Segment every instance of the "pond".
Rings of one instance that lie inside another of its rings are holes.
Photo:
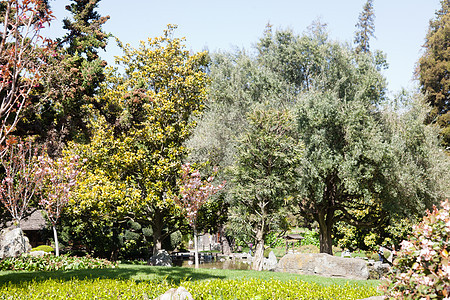
[[[246,261],[238,260],[227,260],[223,261],[211,261],[203,262],[205,261],[200,261],[199,268],[212,269],[219,269],[242,270],[247,270],[251,268],[251,264]],[[174,260],[173,263],[174,266],[189,267],[190,267],[194,268],[195,266],[194,261],[192,260]]]

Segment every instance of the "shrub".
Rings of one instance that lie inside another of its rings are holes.
[[[442,203],[442,209],[438,210],[434,207],[433,212],[424,217],[422,222],[413,227],[413,233],[409,240],[401,242],[401,249],[397,254],[392,272],[389,276],[384,288],[388,297],[403,299],[448,299],[450,296],[450,256],[449,252],[450,226],[450,202],[447,200]]]
[[[41,245],[36,247],[31,250],[32,252],[35,251],[43,251],[47,253],[51,253],[55,251],[54,250],[53,247],[46,245]]]
[[[14,258],[7,258],[0,260],[0,271],[14,270],[15,271],[45,271],[68,270],[94,269],[113,268],[117,265],[104,259],[99,259],[88,257],[76,257],[64,255],[61,256],[47,255],[41,257],[25,256],[21,256]]]
[[[301,241],[301,245],[314,245],[318,247],[319,247],[320,244],[319,239],[319,233],[316,231],[306,229],[303,233],[304,240],[303,238]]]

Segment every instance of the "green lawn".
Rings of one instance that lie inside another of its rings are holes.
[[[122,264],[118,268],[112,269],[42,272],[24,272],[6,271],[0,272],[0,299],[88,299],[94,295],[100,295],[98,299],[143,299],[144,292],[152,299],[169,288],[181,284],[192,292],[196,292],[195,299],[282,299],[286,297],[290,298],[293,291],[301,294],[295,294],[292,299],[308,299],[307,293],[315,292],[311,299],[357,299],[375,295],[379,281],[370,280],[366,281],[350,280],[274,272],[260,272],[244,270],[201,269],[174,267],[155,267],[139,265],[128,265]],[[334,295],[339,298],[322,298],[326,294]],[[211,294],[222,295],[215,297],[203,297]],[[351,291],[350,296],[341,296]]]

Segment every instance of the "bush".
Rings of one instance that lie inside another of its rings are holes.
[[[45,245],[42,245],[38,246],[32,249],[31,252],[36,251],[43,251],[47,253],[51,253],[55,251],[54,250],[53,247]]]
[[[319,233],[316,231],[306,229],[303,233],[304,240],[303,238],[301,241],[301,245],[314,245],[318,247],[320,246],[319,237]]]
[[[428,212],[427,216],[422,219],[424,220],[413,228],[413,233],[409,240],[401,242],[401,249],[397,254],[392,272],[389,276],[387,282],[384,286],[387,296],[399,299],[448,299],[450,296],[450,256],[449,252],[450,226],[450,202],[447,200],[442,203],[442,209],[438,211],[435,206],[432,213]]]
[[[41,257],[25,256],[21,256],[14,258],[7,258],[0,260],[0,271],[14,270],[15,271],[45,271],[68,270],[95,269],[113,268],[118,265],[103,259],[99,259],[88,257],[76,257],[64,255],[60,256],[46,255]]]

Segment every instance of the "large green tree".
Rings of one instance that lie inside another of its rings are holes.
[[[195,125],[192,117],[200,113],[205,106],[207,77],[205,70],[207,63],[207,52],[192,54],[186,50],[182,39],[173,37],[175,26],[169,25],[163,36],[142,41],[137,49],[122,44],[124,55],[116,60],[123,68],[123,74],[116,69],[110,72],[97,101],[105,109],[91,121],[102,131],[109,134],[96,134],[95,144],[96,152],[105,154],[90,159],[88,148],[78,155],[86,156],[92,167],[91,173],[100,175],[114,186],[124,186],[133,191],[138,191],[139,197],[130,198],[132,205],[128,211],[129,215],[135,220],[146,218],[152,229],[154,252],[161,250],[163,240],[183,225],[184,219],[174,200],[178,192],[177,182],[180,176],[179,171],[187,153],[184,143],[189,137]],[[90,181],[92,176],[85,179]]]
[[[38,135],[41,142],[45,142],[51,155],[60,155],[65,144],[71,140],[88,141],[90,133],[88,128],[89,118],[89,105],[95,104],[97,109],[102,110],[94,98],[99,89],[100,83],[105,79],[104,70],[106,62],[99,57],[98,51],[106,48],[107,40],[109,35],[103,32],[102,25],[110,18],[100,16],[96,10],[100,0],[71,0],[71,4],[66,6],[66,10],[70,13],[72,18],[63,19],[63,28],[68,31],[65,36],[56,39],[52,45],[53,53],[45,58],[46,63],[42,70],[43,76],[33,99],[33,104],[28,106],[18,126],[17,135]]]
[[[278,111],[271,109],[258,109],[249,115],[249,129],[240,137],[238,149],[238,156],[233,169],[233,200],[232,204],[239,213],[233,216],[234,221],[250,227],[251,233],[256,244],[255,256],[253,261],[252,270],[262,270],[264,258],[264,242],[266,235],[274,230],[278,230],[284,222],[285,216],[282,211],[295,196],[298,190],[297,182],[299,175],[299,169],[302,153],[302,144],[298,137],[294,119],[287,111]]]
[[[425,51],[418,63],[417,74],[422,90],[426,95],[426,101],[431,105],[432,109],[427,120],[428,123],[435,123],[440,126],[444,147],[450,147],[450,9],[450,1],[446,0],[441,0],[441,8],[437,11],[434,19],[430,20],[429,29],[425,39],[424,49]]]

